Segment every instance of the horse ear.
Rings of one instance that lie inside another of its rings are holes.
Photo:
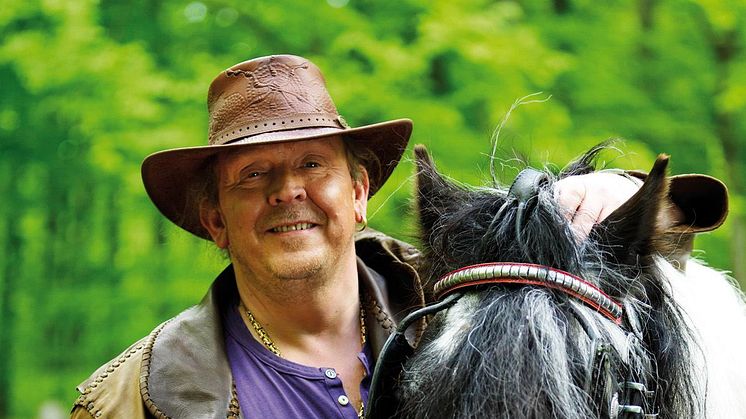
[[[667,199],[669,182],[666,175],[669,159],[667,155],[662,154],[658,157],[639,191],[598,225],[591,230],[591,237],[599,242],[609,254],[613,262],[623,265],[637,265],[640,258],[647,259],[657,251],[656,245],[659,237],[663,234],[666,226],[661,225],[661,212],[667,210]]]
[[[458,192],[456,188],[442,177],[436,169],[433,161],[424,145],[416,145],[414,148],[415,159],[417,170],[416,204],[419,217],[419,223],[422,230],[422,236],[424,245],[428,243],[435,224],[447,210]]]

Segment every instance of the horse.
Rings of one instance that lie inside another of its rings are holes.
[[[509,188],[496,184],[475,188],[458,184],[440,175],[424,146],[415,146],[417,173],[416,204],[425,261],[421,275],[429,299],[436,303],[407,317],[385,345],[374,374],[367,417],[428,418],[685,418],[746,417],[746,370],[740,350],[746,346],[746,306],[744,296],[727,276],[692,259],[683,273],[664,258],[673,250],[671,240],[664,240],[668,187],[667,172],[668,156],[660,154],[638,192],[591,231],[586,240],[577,239],[555,198],[552,185],[560,178],[592,172],[599,153],[607,147],[600,144],[556,175],[547,170],[524,169]],[[416,349],[410,347],[403,334],[416,318],[428,315],[428,325]]]

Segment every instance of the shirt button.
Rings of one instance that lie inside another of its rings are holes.
[[[330,379],[333,379],[337,377],[337,374],[335,370],[333,369],[326,369],[324,372],[325,376]]]
[[[338,398],[338,402],[340,405],[345,406],[349,404],[349,400],[347,396],[343,395],[340,395]]]

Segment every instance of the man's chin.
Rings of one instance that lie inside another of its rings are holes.
[[[324,269],[326,264],[323,257],[310,258],[299,255],[293,259],[286,259],[275,264],[270,268],[276,278],[283,280],[307,280],[322,277]]]
[[[293,281],[307,281],[314,280],[319,277],[318,272],[313,272],[306,271],[302,272],[279,272],[275,274],[276,278],[282,281],[292,282]]]

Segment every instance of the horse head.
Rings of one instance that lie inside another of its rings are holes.
[[[538,418],[636,417],[656,413],[663,417],[697,417],[699,404],[692,385],[690,332],[658,266],[659,257],[670,250],[663,239],[668,186],[666,175],[668,156],[659,156],[639,191],[581,240],[576,237],[556,201],[552,185],[561,177],[591,172],[596,155],[604,147],[596,147],[557,176],[532,169],[522,172],[510,188],[494,185],[475,189],[456,184],[440,175],[424,146],[415,147],[418,172],[416,197],[425,262],[421,278],[432,301],[456,294],[455,303],[432,317],[416,353],[404,365],[396,388],[399,401],[396,417],[485,417]]]

